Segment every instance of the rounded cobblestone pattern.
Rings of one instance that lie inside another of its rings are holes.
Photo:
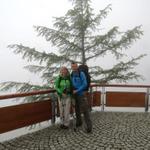
[[[22,136],[6,142],[0,143],[0,150],[150,150],[150,113],[138,113],[116,112],[95,112],[91,115],[93,123],[93,133],[86,133],[83,127],[78,128],[76,132],[74,131],[72,127],[68,130],[59,129],[59,125],[54,125],[45,129],[32,133]]]

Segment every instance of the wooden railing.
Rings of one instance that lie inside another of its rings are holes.
[[[9,106],[0,108],[0,133],[2,133],[19,128],[34,124],[40,122],[48,120],[52,118],[51,100],[50,99],[40,101],[38,102],[22,104],[17,105],[13,106]],[[11,98],[15,98],[29,96],[37,95],[42,94],[48,94],[53,92],[56,90],[44,90],[42,91],[36,91],[24,93],[11,94],[7,95],[2,95],[0,96],[0,100],[5,100]]]
[[[101,90],[97,91],[94,91],[94,96],[96,96],[100,98],[99,102],[98,99],[93,99],[93,105],[96,105],[97,107],[97,103],[101,105],[102,109],[103,112],[104,110],[104,108],[107,107],[145,107],[145,111],[148,111],[149,105],[149,91],[150,85],[136,85],[118,84],[95,84],[91,85],[91,92],[92,94],[93,92],[92,88],[93,89],[95,87],[101,87]],[[107,87],[111,88],[111,90],[113,90],[113,88],[134,88],[143,89],[146,91],[142,92],[137,92],[130,90],[129,90],[130,92],[122,91],[107,91]]]
[[[148,112],[149,102],[149,90],[150,86],[148,85],[142,85],[110,84],[92,84],[90,88],[90,91],[88,95],[89,103],[92,106],[100,106],[103,112],[105,107],[144,107],[146,112],[147,110]],[[49,97],[48,99],[36,102],[23,104],[18,104],[20,105],[1,107],[0,110],[0,133],[2,133],[16,129],[30,125],[40,122],[52,119],[52,102]],[[35,91],[23,93],[10,94],[4,95],[0,95],[0,101],[2,100],[6,100],[12,98],[24,97],[42,94],[49,94],[55,92],[55,90],[44,90],[42,91]],[[107,90],[107,87],[111,87],[111,89],[118,87],[121,88],[137,88],[144,89],[144,92],[135,92],[131,90],[129,91],[131,92],[113,91]]]

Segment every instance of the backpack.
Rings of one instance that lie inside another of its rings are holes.
[[[89,90],[90,85],[91,81],[91,77],[89,73],[89,69],[87,65],[82,65],[84,64],[80,65],[79,65],[78,69],[79,71],[79,75],[80,77],[80,72],[84,72],[84,73],[86,77],[87,82],[87,86],[85,90]]]

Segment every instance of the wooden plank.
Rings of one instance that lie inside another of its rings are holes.
[[[141,92],[106,92],[106,106],[117,107],[145,107],[145,94],[147,93]]]
[[[93,105],[91,106],[100,106],[101,104],[101,92],[99,91],[93,91]]]
[[[44,101],[36,102],[32,103],[24,104],[13,106],[11,106],[0,108],[0,133],[2,133],[16,129],[30,125],[40,122],[45,121],[51,119],[52,115],[51,108],[51,102],[50,100],[46,100]]]

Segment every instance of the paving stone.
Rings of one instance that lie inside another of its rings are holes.
[[[68,130],[64,130],[60,129],[58,124],[49,127],[39,131],[32,133],[4,142],[0,143],[0,150],[136,150],[150,150],[150,113],[139,113],[117,112],[95,112],[91,115],[93,123],[93,131],[89,134],[85,132],[84,127],[78,128],[76,132],[71,128]]]

